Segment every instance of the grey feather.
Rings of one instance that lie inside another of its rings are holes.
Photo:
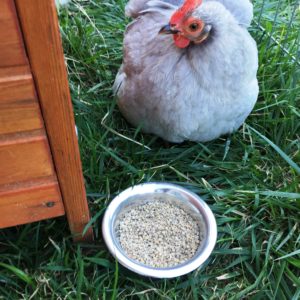
[[[185,140],[202,141],[208,141],[216,138],[223,134],[230,133],[239,128],[253,108],[258,96],[258,83],[256,77],[258,64],[257,46],[245,27],[239,25],[238,18],[227,9],[221,2],[206,0],[193,14],[212,26],[213,30],[208,40],[198,45],[192,45],[184,49],[176,48],[171,35],[158,35],[160,28],[169,22],[170,18],[174,11],[169,5],[162,6],[160,1],[152,1],[152,4],[156,2],[158,6],[144,6],[141,10],[148,10],[127,27],[124,39],[124,53],[123,64],[116,78],[114,89],[118,99],[118,106],[127,120],[135,126],[141,126],[145,132],[153,133],[171,142],[181,142]],[[133,5],[135,0],[128,2]]]

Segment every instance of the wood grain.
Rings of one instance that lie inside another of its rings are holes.
[[[16,14],[15,5],[13,0],[1,0],[0,3],[0,58],[0,67],[19,65],[27,64],[27,60],[26,55],[24,48]]]
[[[19,101],[20,102],[9,103],[4,105],[0,103],[0,134],[4,134],[11,133],[27,131],[37,129],[43,127],[42,120],[40,113],[39,107],[36,101],[29,100]]]
[[[0,67],[0,82],[5,81],[15,81],[26,78],[32,78],[31,70],[30,69],[29,64],[25,65],[23,65],[4,67]]]
[[[8,227],[64,215],[64,208],[57,179],[55,173],[41,113],[29,64],[25,50],[19,26],[19,21],[16,14],[15,4],[13,0],[0,0],[0,7],[0,125],[0,228]]]
[[[32,76],[28,66],[24,67],[0,68],[0,135],[4,134],[28,131],[43,128],[43,122],[38,101],[37,102]]]
[[[8,139],[2,137],[0,140],[0,185],[8,184],[16,182],[20,182],[30,180],[37,178],[50,176],[55,174],[50,153],[49,148],[45,134],[31,136],[29,132],[26,136],[21,136],[21,141],[12,138]]]
[[[33,6],[31,0],[15,0],[19,16],[31,67],[34,76],[40,102],[53,157],[62,194],[65,208],[71,230],[75,240],[92,240],[92,229],[89,230],[83,238],[82,233],[84,228],[90,219],[83,178],[82,169],[76,133],[72,106],[67,77],[66,69],[60,35],[55,5],[55,1],[43,0],[35,1]]]
[[[0,210],[1,214],[0,223],[0,228],[3,228],[37,221],[54,217],[60,216],[64,214],[64,209],[57,181],[52,178],[50,182],[46,180],[44,184],[40,181],[36,184],[31,183],[29,186],[25,184],[18,185],[17,188],[12,189],[10,186],[8,189],[0,191]]]
[[[34,84],[31,73],[16,75],[16,72],[15,75],[9,76],[4,76],[0,77],[0,103],[16,101],[21,100],[35,99],[36,97],[35,93]],[[0,68],[0,74],[4,72]],[[10,69],[6,69],[7,72]]]

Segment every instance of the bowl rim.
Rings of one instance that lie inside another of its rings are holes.
[[[103,238],[110,252],[118,262],[130,270],[141,275],[156,278],[172,278],[184,275],[191,272],[201,266],[207,259],[209,257],[215,246],[217,238],[217,226],[215,218],[210,208],[198,195],[191,191],[176,184],[159,182],[149,182],[131,186],[120,193],[110,203],[105,212],[102,223],[102,232]],[[130,197],[136,194],[144,194],[151,193],[159,189],[169,189],[179,193],[196,202],[197,206],[194,205],[199,211],[206,223],[207,231],[206,239],[200,253],[184,263],[177,266],[165,268],[156,268],[144,265],[129,258],[124,251],[120,251],[119,247],[115,245],[113,237],[113,229],[111,225],[114,218],[114,213],[120,205]]]

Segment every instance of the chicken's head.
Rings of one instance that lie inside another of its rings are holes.
[[[174,41],[176,46],[180,48],[184,48],[188,47],[191,42],[198,44],[206,40],[209,35],[211,28],[210,24],[205,24],[203,20],[196,16],[193,16],[193,12],[202,4],[202,0],[185,0],[184,4],[176,11],[174,13],[171,17],[169,24],[163,26],[159,32],[161,34],[173,34]]]

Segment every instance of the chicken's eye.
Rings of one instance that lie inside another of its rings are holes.
[[[199,27],[199,24],[197,23],[192,23],[189,25],[189,29],[193,32],[197,31]]]

